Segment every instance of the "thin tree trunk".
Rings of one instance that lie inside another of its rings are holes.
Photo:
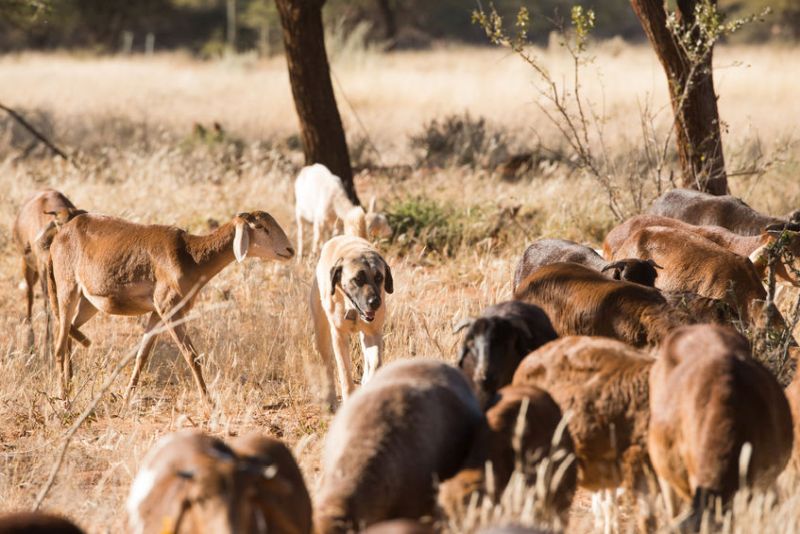
[[[325,0],[276,0],[283,30],[283,39],[293,97],[300,123],[305,155],[306,164],[322,163],[341,178],[350,199],[360,205],[354,186],[352,171],[346,140],[331,81],[329,65],[325,48],[321,9]]]
[[[226,17],[227,21],[226,34],[227,46],[230,52],[236,52],[237,30],[237,9],[236,0],[226,0]]]
[[[727,180],[721,138],[721,130],[712,70],[712,50],[708,53],[701,64],[693,66],[667,26],[667,15],[664,0],[631,0],[631,4],[661,63],[667,76],[675,122],[676,141],[683,175],[682,186],[720,195],[728,193]],[[678,0],[678,16],[689,25],[693,22],[694,11],[697,0]]]
[[[381,14],[384,26],[384,38],[389,41],[391,41],[395,39],[397,33],[397,29],[395,13],[391,4],[391,0],[377,0],[378,8]]]

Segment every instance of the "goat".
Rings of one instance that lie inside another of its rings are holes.
[[[175,227],[137,224],[113,217],[87,214],[76,218],[63,226],[53,239],[50,249],[49,279],[51,304],[59,320],[56,353],[61,371],[61,395],[66,396],[72,372],[67,336],[70,327],[79,328],[100,310],[113,315],[140,315],[150,313],[143,340],[138,351],[133,372],[125,394],[126,400],[135,387],[155,341],[155,336],[147,335],[160,325],[168,330],[189,365],[198,389],[206,399],[208,394],[198,361],[199,355],[188,336],[181,320],[192,306],[198,290],[233,260],[243,261],[247,255],[269,259],[288,260],[295,254],[284,232],[275,220],[266,212],[239,213],[234,219],[206,236],[196,236]]]
[[[551,342],[536,350],[524,359],[514,376],[513,385],[537,387],[549,392],[563,413],[567,414],[567,425],[573,441],[578,464],[578,485],[593,491],[623,486],[633,489],[642,489],[645,484],[645,467],[648,463],[646,445],[649,414],[648,397],[648,374],[654,362],[653,358],[619,341],[602,337],[568,336]]]
[[[22,272],[26,293],[26,320],[30,328],[30,345],[33,342],[32,310],[34,298],[34,285],[40,281],[46,319],[46,336],[50,335],[50,319],[48,301],[46,268],[48,261],[48,248],[56,229],[76,216],[87,212],[76,208],[70,200],[60,192],[52,189],[46,189],[36,193],[23,204],[13,224],[12,238],[22,258]],[[89,342],[79,331],[73,330],[70,334],[82,344],[88,346]]]
[[[295,181],[295,213],[298,230],[297,256],[299,261],[303,254],[303,222],[307,221],[313,225],[313,235],[312,254],[319,251],[323,230],[332,236],[338,219],[344,223],[346,234],[364,238],[373,237],[387,238],[391,236],[391,229],[384,214],[374,213],[375,199],[370,202],[368,213],[349,199],[340,178],[332,173],[326,166],[318,163],[303,168]],[[359,228],[363,223],[363,229]]]
[[[310,532],[311,516],[302,517],[302,513],[310,513],[310,503],[295,462],[288,451],[281,451],[269,442],[262,442],[249,438],[241,443],[242,454],[219,439],[194,430],[184,430],[163,437],[148,452],[132,484],[126,503],[129,529],[134,534],[165,531],[186,534],[209,532],[230,533],[256,533],[274,529],[289,533]],[[264,452],[277,455],[269,458],[262,456]]]
[[[665,193],[655,200],[647,214],[675,218],[694,225],[709,225],[720,226],[740,235],[759,235],[767,226],[791,222],[800,222],[800,210],[795,210],[782,218],[764,215],[753,209],[739,198],[730,195],[718,196],[690,189],[675,189]]]
[[[287,534],[311,534],[313,525],[312,516],[312,503],[301,471],[292,453],[281,440],[256,433],[252,433],[232,440],[230,446],[240,459],[248,464],[248,471],[268,473],[274,472],[274,476],[279,476],[284,488],[277,488],[271,477],[256,477],[254,481],[259,491],[250,494],[250,506],[255,516],[250,524],[258,524],[264,526],[258,532],[279,532]]]
[[[574,335],[607,336],[625,341],[635,346],[656,345],[670,329],[689,320],[670,306],[658,290],[627,282],[610,280],[594,270],[574,263],[556,263],[540,268],[524,279],[514,294],[515,299],[539,306],[550,319],[559,336]]]
[[[634,232],[615,250],[611,251],[614,256],[625,257],[633,256],[656,261],[664,267],[656,281],[656,287],[665,291],[689,291],[703,296],[722,300],[733,307],[741,310],[742,318],[747,321],[751,315],[749,308],[754,301],[766,299],[766,293],[756,270],[751,261],[691,232],[673,228],[656,226],[643,228]]]
[[[514,372],[522,359],[529,353],[545,343],[558,337],[546,314],[536,306],[518,301],[508,301],[486,308],[479,317],[466,319],[457,325],[454,332],[468,328],[463,342],[458,365],[472,381],[481,406],[485,409],[492,400],[497,390],[511,382]]]
[[[436,501],[436,481],[445,481],[464,468],[482,466],[482,458],[472,452],[472,447],[487,430],[484,416],[468,382],[459,369],[439,361],[414,359],[393,362],[379,369],[370,382],[351,395],[334,417],[325,440],[322,461],[322,476],[315,511],[316,533],[325,534],[363,528],[382,521],[401,518],[414,519],[433,514]]]
[[[524,279],[536,270],[546,265],[561,262],[569,262],[576,263],[603,273],[611,270],[610,278],[632,282],[652,287],[657,274],[655,269],[660,267],[654,262],[636,259],[620,260],[610,264],[592,248],[571,241],[559,239],[540,239],[527,247],[515,270],[513,290],[515,291]]]
[[[53,514],[37,512],[15,512],[0,515],[0,534],[84,534],[83,530],[77,526],[71,521],[63,517]]]
[[[652,464],[659,479],[687,501],[691,500],[693,529],[699,530],[703,512],[717,497],[727,503],[739,487],[740,476],[745,477],[748,485],[764,488],[772,483],[788,462],[792,450],[793,432],[790,408],[778,382],[764,366],[751,357],[749,341],[731,327],[708,325],[692,325],[675,330],[664,340],[650,374],[650,425],[648,435],[648,448]],[[741,465],[746,465],[746,473],[740,473]],[[746,442],[750,452],[742,450]]]
[[[524,385],[509,385],[499,390],[497,402],[490,407],[486,414],[489,430],[486,459],[491,465],[493,487],[488,488],[494,501],[500,501],[515,472],[521,474],[525,487],[541,487],[545,493],[539,496],[543,514],[553,513],[566,525],[570,506],[576,489],[577,473],[573,442],[562,421],[562,413],[558,405],[547,392],[537,387]],[[483,466],[467,468],[440,487],[440,501],[450,515],[463,514],[463,509],[469,502],[473,493],[486,491]]]
[[[758,235],[742,236],[720,226],[697,226],[673,218],[651,215],[639,215],[631,218],[611,230],[604,241],[603,250],[605,257],[612,258],[614,254],[631,235],[641,229],[658,226],[672,228],[699,235],[736,254],[749,258],[754,264],[761,280],[765,277],[768,261],[767,250],[782,238],[786,238],[786,245],[793,260],[792,265],[786,266],[784,257],[780,257],[775,269],[777,277],[794,285],[800,285],[800,280],[796,278],[800,266],[800,223],[784,223],[766,226]]]

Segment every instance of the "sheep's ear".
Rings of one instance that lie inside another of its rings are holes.
[[[384,261],[385,270],[384,275],[385,279],[384,280],[384,288],[386,293],[392,294],[394,290],[393,279],[391,269],[388,264]]]
[[[649,264],[653,267],[657,269],[663,269],[663,267],[659,265],[652,259],[648,259],[647,262]]]
[[[376,202],[376,197],[374,194],[371,198],[369,203],[367,212],[369,213],[373,213],[375,212]]]
[[[235,255],[237,262],[242,262],[246,257],[248,251],[250,238],[249,237],[249,232],[246,221],[242,218],[238,218],[235,224],[235,234],[233,244],[234,255]]]
[[[468,317],[459,322],[454,328],[452,333],[455,334],[466,328],[471,326],[473,324],[474,320],[473,318]]]
[[[336,285],[341,283],[341,279],[343,267],[342,264],[342,259],[340,258],[333,266],[330,271],[331,295],[335,295]]]
[[[621,280],[621,272],[625,265],[621,262],[614,262],[616,263],[609,264],[602,269],[601,272],[605,272],[609,270],[614,270],[612,277],[615,280]]]

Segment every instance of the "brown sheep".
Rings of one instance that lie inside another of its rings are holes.
[[[126,505],[130,532],[136,534],[167,531],[183,534],[218,533],[261,533],[267,526],[278,528],[285,526],[290,529],[282,532],[306,532],[310,518],[289,518],[304,507],[305,488],[297,485],[303,481],[295,474],[296,464],[284,461],[289,455],[268,444],[249,439],[240,443],[248,457],[241,457],[221,440],[197,431],[189,430],[174,433],[162,438],[147,454],[132,484]],[[268,461],[259,456],[266,450],[279,453]]]
[[[449,479],[462,469],[482,465],[482,458],[471,459],[473,443],[480,442],[486,431],[485,418],[467,380],[459,369],[442,362],[416,359],[393,362],[379,369],[369,383],[358,390],[344,403],[332,421],[325,442],[322,461],[322,477],[315,510],[316,533],[321,534],[345,532],[390,519],[416,519],[434,514],[437,493],[436,482]]]
[[[568,418],[568,428],[573,441],[578,463],[578,485],[594,491],[622,486],[642,490],[645,485],[644,469],[648,462],[646,449],[647,429],[649,417],[648,392],[648,375],[655,359],[621,342],[603,337],[573,336],[556,340],[542,347],[525,358],[514,376],[513,384],[538,387],[547,390]]]
[[[83,534],[84,531],[69,520],[60,516],[46,513],[36,512],[17,512],[0,515],[0,534]]]
[[[518,301],[508,301],[485,308],[479,317],[464,320],[456,328],[455,332],[468,327],[461,350],[458,365],[472,381],[482,408],[486,408],[499,388],[511,383],[516,368],[526,355],[545,343],[558,337],[546,314],[536,306]]]
[[[267,532],[280,532],[284,534],[310,534],[312,530],[312,503],[301,471],[291,451],[283,442],[275,438],[255,433],[231,440],[230,446],[242,461],[249,463],[248,472],[264,472],[275,468],[275,473],[290,491],[275,491],[273,481],[264,477],[255,477],[254,483],[259,490],[250,495],[250,506],[255,516],[250,524],[261,523]]]
[[[514,295],[515,299],[537,305],[544,310],[559,335],[583,335],[604,336],[619,339],[636,346],[657,344],[670,329],[689,320],[670,306],[658,290],[627,282],[610,280],[592,269],[573,263],[556,263],[541,268],[530,275],[521,283]]]
[[[571,241],[559,239],[540,239],[527,247],[515,270],[513,291],[515,291],[524,279],[539,268],[555,263],[566,262],[577,263],[597,271],[605,273],[609,271],[608,278],[627,281],[653,287],[657,272],[655,263],[637,259],[629,259],[621,260],[611,263],[606,261],[592,248]]]
[[[26,293],[26,318],[31,330],[31,345],[33,341],[32,318],[32,309],[34,298],[34,286],[38,280],[41,286],[47,324],[46,331],[49,337],[50,321],[46,271],[49,253],[47,248],[52,237],[53,231],[76,216],[87,212],[76,208],[68,198],[57,190],[47,189],[36,193],[23,204],[13,224],[12,231],[12,238],[22,259],[21,264]],[[76,330],[70,333],[83,344],[88,344],[88,340]]]
[[[620,224],[609,232],[603,244],[603,252],[606,257],[612,258],[616,252],[631,235],[641,229],[657,226],[672,228],[699,235],[736,254],[749,258],[755,265],[760,278],[764,278],[768,262],[767,249],[782,237],[786,237],[786,246],[793,261],[792,265],[787,265],[783,262],[788,258],[780,257],[776,267],[777,278],[799,286],[795,271],[800,269],[800,223],[784,223],[765,227],[759,235],[743,236],[719,226],[697,226],[673,218],[651,215],[637,215]]]
[[[466,469],[441,486],[440,501],[451,515],[459,513],[470,502],[472,493],[476,491],[482,493],[490,489],[496,502],[500,500],[515,471],[522,473],[526,487],[536,486],[541,462],[545,460],[550,462],[544,482],[546,493],[541,500],[545,513],[553,511],[565,526],[577,483],[577,465],[574,455],[574,446],[568,430],[562,424],[562,413],[558,405],[547,392],[537,387],[525,385],[510,385],[499,390],[497,401],[486,413],[489,430],[485,460],[491,462],[493,487],[485,489],[484,465]],[[522,421],[519,417],[524,405],[525,412]]]
[[[720,226],[742,235],[758,235],[769,225],[791,222],[800,222],[800,210],[796,210],[790,213],[784,218],[773,217],[761,214],[736,197],[728,195],[717,196],[706,193],[688,189],[676,189],[667,192],[654,201],[647,213],[651,214],[678,219],[691,224]]]
[[[659,479],[666,482],[681,497],[692,502],[692,516],[690,520],[695,530],[699,528],[703,512],[717,497],[727,502],[739,488],[741,458],[743,445],[748,442],[752,447],[746,476],[748,485],[763,487],[769,486],[786,466],[792,451],[792,420],[789,406],[779,384],[767,369],[752,358],[747,340],[732,328],[712,325],[693,325],[674,330],[663,343],[650,373],[650,403],[651,417],[648,438],[648,447],[652,464]]]
[[[654,260],[664,267],[656,282],[656,287],[664,291],[689,291],[703,296],[722,300],[741,312],[743,319],[749,320],[752,302],[766,299],[766,292],[755,268],[750,260],[734,253],[696,234],[675,228],[655,226],[640,229],[629,236],[612,254],[618,257],[632,256]]]
[[[693,292],[671,291],[665,291],[661,293],[671,306],[691,319],[693,323],[728,324],[741,319],[738,310],[722,300],[701,296]]]

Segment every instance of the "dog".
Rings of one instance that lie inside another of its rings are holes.
[[[331,357],[335,358],[343,403],[354,390],[349,347],[349,337],[357,331],[360,335],[364,364],[361,384],[366,384],[381,364],[384,344],[382,331],[386,313],[385,294],[393,294],[394,286],[391,269],[379,252],[365,238],[349,235],[333,237],[323,246],[311,290],[311,308],[317,347],[327,371],[330,387],[328,400],[332,409],[335,405],[336,397],[333,362]]]

